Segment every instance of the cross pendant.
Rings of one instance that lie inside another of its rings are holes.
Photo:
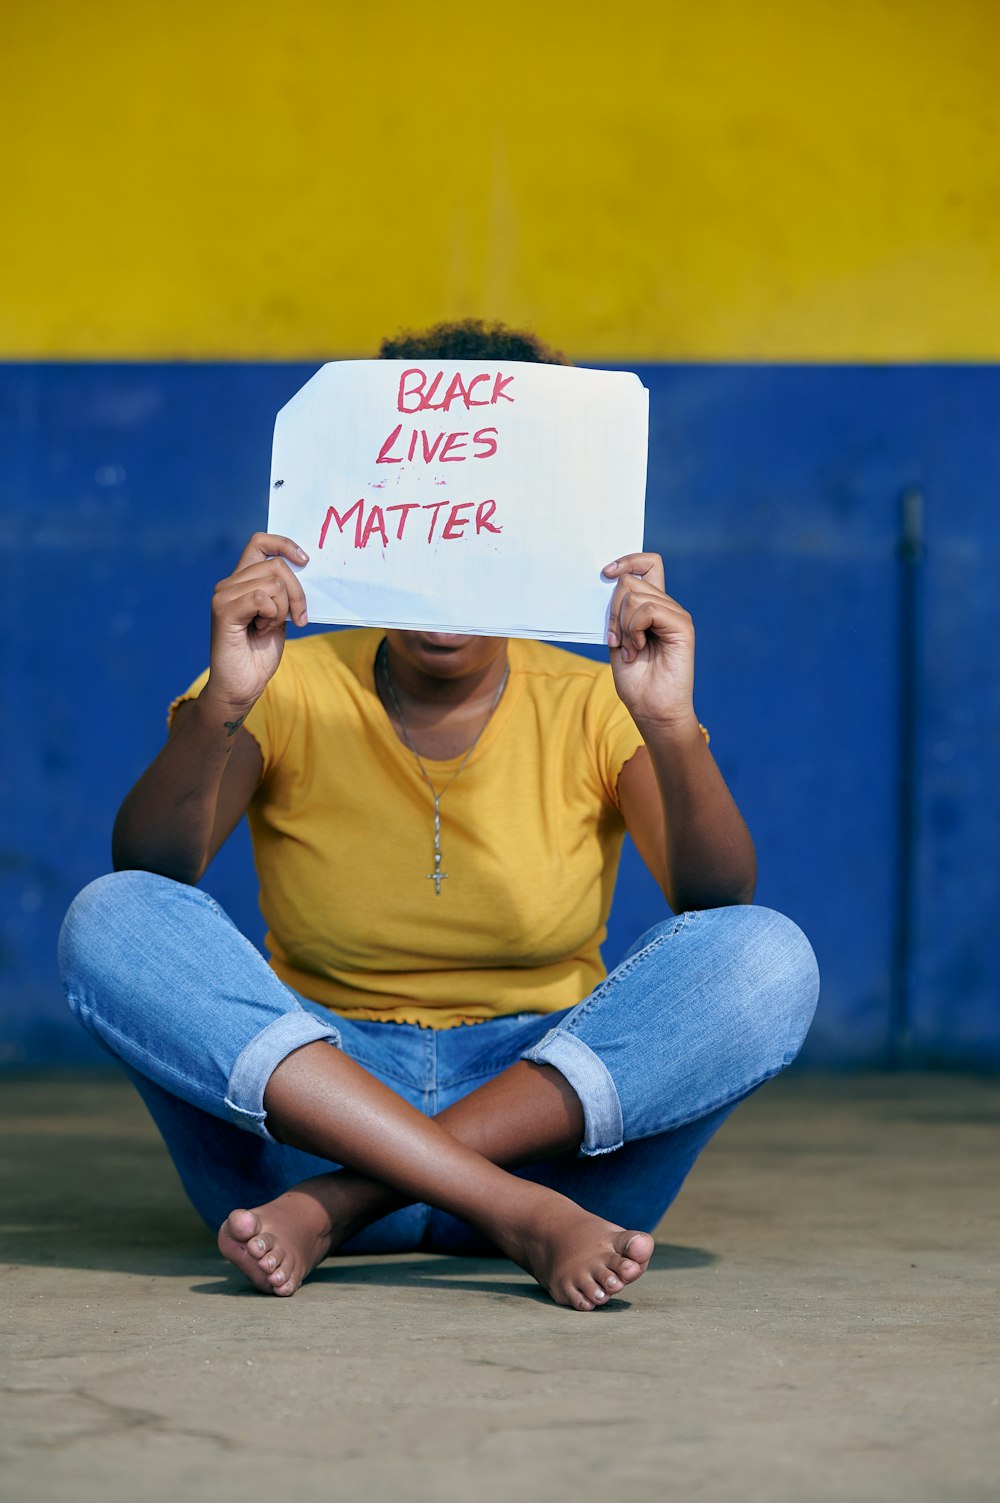
[[[441,882],[447,879],[448,874],[440,870],[442,857],[440,847],[440,801],[441,795],[434,792],[432,787],[434,799],[434,862],[435,870],[427,875],[427,879],[435,881],[435,896],[441,896]]]

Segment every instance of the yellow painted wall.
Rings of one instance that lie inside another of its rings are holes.
[[[0,204],[0,356],[299,357],[369,353],[383,331],[473,313],[531,325],[578,358],[993,358],[1000,354],[1000,7],[996,0],[680,0],[627,8],[599,0],[505,0],[469,6],[317,0],[7,0],[0,37]]]

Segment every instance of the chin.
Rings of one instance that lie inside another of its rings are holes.
[[[389,631],[388,635],[396,652],[422,671],[447,676],[480,671],[506,649],[506,638],[426,631]]]

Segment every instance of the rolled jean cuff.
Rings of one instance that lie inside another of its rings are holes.
[[[623,1145],[623,1119],[620,1099],[612,1077],[604,1064],[591,1048],[576,1035],[556,1028],[550,1031],[534,1046],[520,1057],[530,1062],[549,1065],[559,1071],[572,1087],[581,1101],[584,1117],[584,1135],[580,1150],[581,1156],[594,1156],[613,1152]]]
[[[264,1091],[274,1069],[290,1054],[304,1045],[324,1039],[341,1048],[341,1035],[336,1028],[303,1008],[283,1014],[270,1023],[248,1043],[237,1058],[229,1078],[225,1105],[234,1123],[269,1141],[274,1141],[265,1124]]]

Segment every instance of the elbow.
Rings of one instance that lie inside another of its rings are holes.
[[[113,872],[141,871],[160,876],[185,885],[194,886],[198,884],[204,872],[179,867],[169,862],[155,859],[113,854],[112,865]]]
[[[131,871],[143,871],[166,878],[184,885],[196,886],[200,881],[205,869],[204,865],[198,869],[183,866],[168,859],[160,859],[151,854],[123,851],[113,848],[112,853],[112,868],[114,872]]]
[[[735,906],[748,906],[753,904],[755,888],[751,885],[738,888],[717,890],[709,892],[681,892],[665,895],[672,911],[676,914]]]
[[[158,849],[149,843],[134,839],[128,831],[122,828],[120,819],[114,827],[111,845],[112,869],[116,872],[133,870],[149,872],[186,885],[194,886],[198,884],[207,868],[208,860],[194,862],[177,852]]]
[[[734,906],[748,906],[753,904],[756,890],[756,867],[741,878],[702,884],[665,885],[663,891],[668,903],[675,914]]]
[[[756,862],[754,862],[753,869],[746,874],[742,881],[734,883],[725,900],[711,906],[748,906],[753,904],[756,890],[757,880]]]

